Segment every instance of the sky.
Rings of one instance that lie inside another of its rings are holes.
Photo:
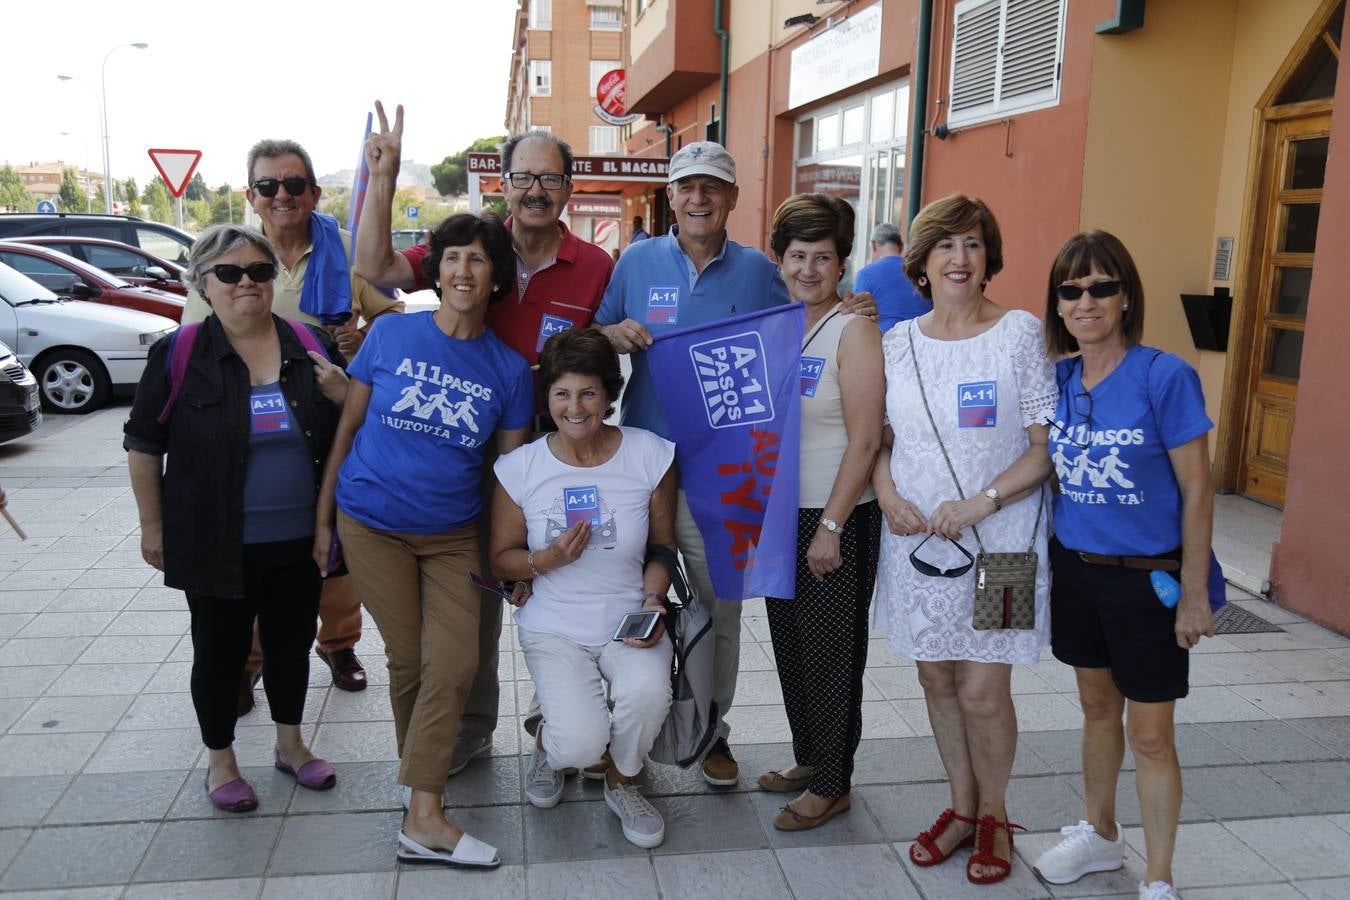
[[[367,112],[381,99],[392,117],[396,102],[406,107],[402,160],[430,164],[465,148],[476,138],[503,133],[516,0],[447,0],[388,3],[321,3],[308,0],[64,0],[60,3],[23,1],[4,5],[5,48],[0,54],[0,83],[6,111],[0,113],[0,164],[61,161],[102,171],[98,96],[101,66],[110,49],[134,42],[149,43],[148,49],[120,48],[107,57],[108,126],[113,177],[134,177],[141,186],[158,175],[146,151],[151,148],[202,150],[198,169],[209,186],[244,184],[247,149],[261,138],[294,138],[310,152],[319,176],[356,166]],[[80,81],[59,81],[63,73]]]

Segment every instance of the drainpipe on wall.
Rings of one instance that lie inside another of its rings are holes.
[[[908,150],[907,225],[906,231],[920,210],[925,140],[931,31],[933,11],[933,0],[921,0],[920,5],[914,74],[912,87],[913,113],[910,132],[911,138]]]
[[[729,34],[723,27],[723,18],[724,0],[715,0],[714,7],[714,31],[720,40],[721,45],[720,60],[720,92],[718,114],[718,143],[726,147],[729,49]]]

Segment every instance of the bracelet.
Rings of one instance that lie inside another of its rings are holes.
[[[647,600],[654,599],[661,603],[664,608],[667,599],[666,595],[655,592],[649,592],[644,595],[644,606]]]
[[[536,568],[534,560],[534,551],[530,550],[527,554],[527,564],[533,577],[537,578],[541,576],[541,573]]]

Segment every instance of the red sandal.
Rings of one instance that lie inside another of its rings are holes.
[[[991,815],[986,815],[978,819],[975,840],[976,851],[970,857],[967,864],[967,877],[969,882],[980,885],[997,883],[1007,878],[1011,870],[1011,858],[1013,851],[1013,829],[1026,830],[1023,826],[1009,822],[1000,822]],[[1002,828],[1007,830],[1009,841],[1009,858],[1000,858],[994,854],[995,829]],[[1001,870],[991,875],[976,876],[971,869],[978,866],[990,866]]]
[[[947,860],[954,851],[974,846],[976,836],[974,832],[963,839],[948,853],[944,853],[935,841],[940,837],[954,821],[975,825],[977,820],[954,813],[954,809],[948,808],[943,810],[934,824],[930,829],[918,835],[909,851],[909,857],[916,866],[925,867],[937,865]],[[922,860],[915,856],[915,846],[923,847],[929,854],[928,860]]]

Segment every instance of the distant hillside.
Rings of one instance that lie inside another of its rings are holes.
[[[416,185],[420,185],[434,192],[434,180],[431,174],[430,166],[409,161],[403,161],[397,183],[400,188]],[[334,173],[320,176],[318,180],[320,187],[351,187],[355,174],[355,169],[345,169]]]

